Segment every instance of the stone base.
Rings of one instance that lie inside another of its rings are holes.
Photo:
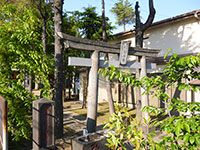
[[[106,137],[101,134],[97,133],[90,133],[89,135],[88,133],[89,139],[85,139],[87,138],[84,136],[80,136],[76,138],[72,139],[72,149],[75,150],[91,150],[95,149],[102,150],[108,150],[109,148],[105,145],[107,141],[106,142]]]

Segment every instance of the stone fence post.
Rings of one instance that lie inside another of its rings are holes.
[[[43,98],[33,101],[33,106],[32,110],[33,114],[33,150],[50,149],[55,149],[55,145],[54,128],[54,101],[46,99],[47,98]]]

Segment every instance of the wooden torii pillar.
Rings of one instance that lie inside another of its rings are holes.
[[[109,43],[107,42],[97,41],[86,39],[76,37],[59,32],[58,34],[64,41],[65,48],[72,48],[80,50],[93,51],[94,51],[92,55],[92,62],[89,77],[88,103],[87,124],[87,129],[89,133],[95,132],[96,130],[97,107],[98,97],[98,77],[99,59],[99,52],[103,52],[116,54],[120,54],[120,44]],[[152,49],[136,47],[129,47],[128,55],[140,56],[155,57],[156,57],[160,50],[156,49]],[[146,65],[141,67],[145,67],[146,70]],[[92,78],[90,76],[94,75]]]

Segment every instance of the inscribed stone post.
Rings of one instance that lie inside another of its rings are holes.
[[[33,150],[49,149],[48,148],[54,149],[55,144],[54,131],[54,101],[46,99],[47,98],[42,98],[33,102]]]

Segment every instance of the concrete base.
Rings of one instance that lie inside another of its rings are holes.
[[[72,139],[72,150],[91,150],[95,149],[102,150],[108,150],[109,148],[105,145],[107,141],[106,142],[106,137],[101,134],[97,133],[90,133],[89,135],[88,133],[89,139],[85,139],[87,138],[84,136],[82,136]]]

